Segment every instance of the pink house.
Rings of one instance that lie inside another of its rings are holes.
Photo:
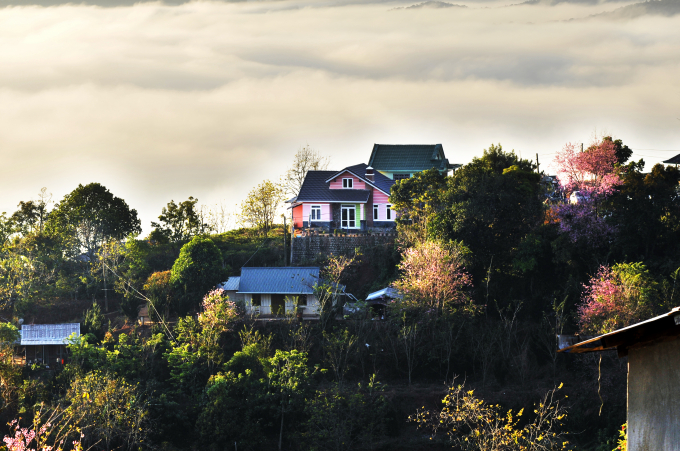
[[[360,164],[345,168],[340,171],[309,171],[297,197],[290,199],[294,228],[319,227],[327,229],[348,229],[365,230],[369,228],[394,228],[395,214],[389,202],[389,193],[394,181],[365,164]]]

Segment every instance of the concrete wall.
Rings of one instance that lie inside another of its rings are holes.
[[[629,350],[628,397],[628,451],[680,451],[680,338],[675,340]]]

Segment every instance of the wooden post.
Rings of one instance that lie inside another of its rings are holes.
[[[282,214],[284,224],[283,231],[283,260],[284,266],[287,266],[286,261],[286,236],[287,230],[286,217],[284,213],[283,216]]]

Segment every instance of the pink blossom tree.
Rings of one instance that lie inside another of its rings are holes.
[[[554,161],[557,167],[557,175],[561,188],[567,192],[580,191],[587,197],[605,197],[613,193],[616,187],[621,181],[617,168],[616,145],[610,140],[603,140],[592,145],[583,152],[578,151],[575,144],[567,143],[563,149],[557,153]]]
[[[198,315],[198,321],[202,328],[200,339],[199,354],[205,357],[211,366],[222,362],[224,354],[219,347],[220,338],[223,333],[231,330],[239,316],[237,304],[230,300],[225,290],[219,288],[211,291],[205,296],[202,302],[202,307],[203,311]]]
[[[5,445],[2,449],[9,451],[62,451],[68,449],[75,451],[83,451],[82,442],[83,434],[73,425],[72,418],[65,417],[65,411],[56,409],[44,411],[42,409],[35,414],[32,425],[28,427],[21,427],[18,420],[13,420],[7,424],[13,433],[4,436],[3,441]]]
[[[429,307],[439,313],[456,305],[464,304],[468,299],[466,291],[472,286],[470,275],[464,270],[460,246],[446,245],[436,241],[424,241],[404,250],[402,262],[398,265],[402,276],[393,286],[404,293],[407,302],[411,302],[421,306]]]
[[[579,322],[583,333],[603,334],[649,318],[653,316],[653,303],[656,293],[656,283],[643,263],[621,263],[611,267],[601,266],[598,272],[584,287],[582,298],[582,303],[578,308]]]
[[[203,311],[200,313],[198,318],[199,322],[204,329],[208,329],[217,334],[231,330],[235,321],[239,318],[237,305],[230,300],[225,290],[218,288],[209,292],[204,298],[202,302],[202,307]]]
[[[562,150],[558,152],[554,160],[561,189],[567,195],[577,191],[581,194],[577,203],[562,203],[553,207],[553,213],[559,220],[560,230],[569,235],[573,242],[582,239],[592,243],[602,241],[615,232],[614,228],[605,221],[600,207],[601,203],[615,191],[617,186],[622,182],[617,165],[616,146],[611,140],[605,139],[588,147],[584,152],[580,152],[573,143],[567,143]]]

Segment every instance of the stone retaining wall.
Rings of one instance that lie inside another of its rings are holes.
[[[397,235],[394,231],[390,233],[381,233],[369,235],[361,234],[349,234],[345,236],[337,236],[333,235],[329,236],[318,235],[306,236],[297,236],[292,240],[291,261],[293,265],[308,264],[319,262],[331,255],[354,255],[357,250],[366,251],[376,246],[393,245]]]

